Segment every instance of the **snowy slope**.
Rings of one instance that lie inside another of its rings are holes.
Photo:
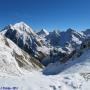
[[[15,76],[4,76],[6,75],[0,76],[0,87],[8,87],[12,88],[15,87],[19,90],[89,90],[90,88],[90,80],[87,81],[83,76],[77,73],[73,74],[68,74],[62,75],[58,74],[60,75],[51,76],[53,75],[49,76],[45,76],[40,73],[42,72],[33,72],[29,73],[25,75],[19,76],[21,77],[17,76],[19,77]]]
[[[4,73],[8,73],[9,75],[9,73],[14,74],[21,74],[21,71],[15,59],[15,57],[13,57],[13,50],[9,48],[7,43],[6,43],[4,38],[0,35],[0,72]],[[6,45],[5,46],[5,44],[6,44]],[[12,68],[11,69],[11,67],[12,67]]]
[[[54,63],[47,66],[44,71],[45,74],[57,74],[62,72],[63,74],[63,72],[66,73],[64,72],[71,73],[78,73],[76,72],[83,73],[89,73],[90,71],[90,50],[87,50],[83,55],[78,58],[72,59],[70,60],[66,63],[62,63],[62,64],[59,62]]]
[[[42,66],[36,59],[30,56],[24,51],[22,50],[16,45],[11,41],[2,35],[0,35],[0,72],[3,73],[9,74],[18,75],[23,73],[22,69],[25,70],[30,70],[28,71],[35,70],[39,70]]]

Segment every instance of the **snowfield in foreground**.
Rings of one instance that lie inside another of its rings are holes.
[[[56,75],[52,76],[54,75],[46,76],[41,74],[43,73],[39,72],[32,72],[28,73],[28,71],[25,75],[19,76],[9,76],[1,74],[0,79],[0,87],[4,86],[5,87],[17,87],[17,90],[90,90],[89,87],[90,89],[90,82],[87,78],[86,80],[87,77],[84,77],[84,74],[79,74],[75,73],[77,74],[73,74],[59,75],[61,74]]]

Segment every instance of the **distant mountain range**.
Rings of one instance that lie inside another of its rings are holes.
[[[48,32],[47,30],[43,29],[40,31],[36,33],[34,32],[32,28],[25,23],[24,22],[21,22],[17,23],[13,25],[11,25],[11,24],[7,26],[3,29],[2,28],[1,33],[11,40],[16,44],[22,49],[33,56],[34,57],[40,60],[41,62],[46,56],[50,55],[50,50],[54,49],[55,48],[61,48],[65,51],[70,51],[69,47],[70,48],[72,47],[74,49],[79,46],[86,37],[89,36],[90,33],[89,30],[87,30],[82,32],[78,32],[74,30],[73,31],[70,27],[67,31],[62,31],[62,32],[54,30],[53,32]],[[67,46],[68,48],[68,49],[66,48]],[[47,52],[44,51],[47,50]]]
[[[90,29],[83,31],[82,32],[74,30],[70,28],[65,31],[61,31],[55,30],[51,32],[49,32],[45,29],[42,29],[38,32],[37,33],[33,31],[33,29],[25,23],[24,22],[20,22],[13,25],[11,24],[4,27],[0,32],[0,73],[3,77],[3,75],[18,76],[24,76],[18,78],[22,81],[20,82],[27,83],[29,84],[25,85],[30,88],[26,89],[22,89],[25,90],[36,90],[38,87],[38,90],[84,90],[88,90],[85,88],[90,87],[90,82],[86,82],[85,80],[89,80],[90,68]],[[50,77],[46,77],[49,75],[51,75]],[[54,83],[54,87],[49,85],[53,85]],[[35,85],[39,83],[41,84],[37,85]],[[56,75],[55,77],[52,75]],[[17,83],[19,82],[15,82],[13,83]],[[59,85],[60,83],[61,85],[61,86]],[[29,89],[31,88],[32,86],[32,89]],[[56,83],[58,82],[59,84]],[[84,88],[86,89],[81,89]]]
[[[46,58],[46,57],[50,55],[50,51],[52,51],[56,48],[63,48],[61,49],[65,52],[69,51],[67,52],[71,52],[70,51],[72,52],[72,48],[73,48],[73,50],[79,46],[81,45],[81,44],[87,37],[88,36],[90,35],[90,32],[88,28],[87,30],[82,32],[78,32],[70,28],[66,31],[62,31],[62,32],[55,30],[51,32],[46,31],[48,30],[43,29],[40,31],[36,33],[34,32],[32,28],[25,23],[24,22],[20,22],[18,23],[17,23],[13,25],[11,24],[7,26],[5,26],[5,28],[1,30],[1,33],[11,40],[16,44],[22,49],[28,53],[29,54],[30,54],[37,59],[39,59],[39,61],[41,61]],[[61,50],[60,52],[62,52]]]

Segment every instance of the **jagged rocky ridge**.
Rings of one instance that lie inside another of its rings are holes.
[[[29,26],[23,22],[19,22],[21,23],[17,23],[13,25],[9,25],[4,28],[1,33],[5,35],[8,38],[18,45],[18,46],[29,54],[33,57],[39,60],[42,64],[47,65],[50,63],[53,63],[57,61],[58,60],[62,60],[60,61],[65,62],[69,60],[73,55],[76,51],[76,50],[86,38],[88,35],[89,37],[89,33],[86,33],[90,31],[88,30],[82,32],[78,32],[74,30],[73,30],[70,28],[66,31],[61,32],[59,31],[54,30],[53,32],[48,32],[44,29],[43,29],[37,33],[36,33],[32,30],[30,26]]]

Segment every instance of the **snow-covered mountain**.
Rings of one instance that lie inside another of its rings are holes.
[[[90,73],[90,37],[89,37],[84,41],[83,42],[80,47],[73,55],[70,59],[69,57],[69,60],[65,62],[60,61],[60,60],[52,64],[49,64],[44,70],[44,74],[51,74],[49,75],[61,73],[67,74],[68,72],[68,74],[71,73]]]
[[[42,66],[43,68],[43,65],[39,63],[40,62],[33,57],[29,55],[27,55],[29,54],[19,48],[17,45],[10,40],[8,39],[4,36],[0,34],[0,73],[4,73],[9,74],[18,75],[23,74],[23,71],[21,70],[26,70],[30,71],[35,70],[39,70]]]
[[[66,46],[69,42],[72,46],[80,45],[84,39],[85,37],[84,33],[82,32],[77,32],[74,30],[70,28],[66,31],[61,31],[63,32],[58,31],[54,31],[49,34],[46,38],[47,38],[47,42],[48,40],[52,46],[58,46],[65,47],[65,44]]]
[[[62,57],[69,56],[70,53],[72,55],[76,47],[80,46],[80,45],[85,38],[86,36],[87,35],[83,32],[76,32],[76,31],[69,28],[67,31],[64,31],[62,32],[54,30],[54,31],[49,33],[49,32],[44,29],[43,28],[40,32],[36,33],[32,30],[30,26],[29,26],[23,22],[18,22],[20,23],[17,23],[13,25],[11,25],[11,24],[7,26],[3,29],[1,33],[5,35],[6,37],[10,39],[15,43],[22,49],[26,51],[28,53],[32,55],[37,59],[39,59],[39,61],[40,61],[45,65],[46,65],[53,62],[50,57],[51,53],[52,53],[53,56],[54,61],[54,62],[58,60],[58,59],[60,60],[64,58]],[[60,50],[58,51],[60,52],[56,51],[55,53],[57,54],[54,55],[55,48],[56,49]],[[64,53],[61,52],[64,51]],[[56,58],[54,58],[54,57],[58,57]]]
[[[45,36],[49,35],[49,32],[45,29],[43,29],[37,33],[38,35],[42,37],[47,37]]]
[[[1,35],[0,36],[0,86],[2,86],[2,84],[5,88],[7,85],[10,89],[11,88],[15,87],[16,89],[23,90],[89,90],[90,86],[90,51],[90,46],[89,48],[90,41],[89,37],[86,41],[83,42],[81,46],[80,51],[82,51],[82,53],[79,52],[72,58],[66,63],[62,63],[61,65],[59,61],[49,65],[41,72],[39,71],[34,71],[35,67],[34,64],[38,67],[36,63],[34,63],[32,57],[29,63],[28,61],[30,56],[24,52],[18,47],[12,41]],[[52,74],[49,76],[43,75],[42,72],[50,74]],[[25,71],[25,69],[28,70],[29,68],[29,71]],[[3,74],[5,73],[9,74],[7,75]],[[52,75],[53,74],[58,74],[56,75]],[[16,52],[16,57],[15,55]],[[14,50],[14,54],[13,52]],[[22,58],[23,57],[25,58]],[[60,73],[61,72],[63,73]]]
[[[80,47],[81,43],[83,42],[86,37],[86,35],[82,32],[78,32],[74,30],[73,31],[70,27],[67,31],[62,31],[62,32],[54,30],[55,31],[48,33],[50,34],[45,37],[45,42],[47,42],[47,46],[48,44],[50,48],[51,46],[50,52],[50,56],[47,57],[42,60],[42,63],[45,65],[49,65],[47,64],[51,63],[58,61],[61,61],[59,60],[66,62],[64,61],[68,61],[73,55],[76,51],[76,48]]]
[[[7,26],[3,29],[1,33],[5,35],[6,37],[10,39],[22,49],[26,51],[28,53],[41,60],[41,58],[42,58],[47,54],[41,50],[43,47],[43,45],[45,49],[44,42],[44,40],[40,37],[32,30],[30,26],[29,26],[23,22],[18,22],[20,23],[17,23],[13,25],[11,25],[11,24]]]
[[[23,22],[20,22],[13,25],[11,25],[11,24],[5,27],[0,33],[0,87],[5,86],[10,86],[11,88],[14,86],[20,90],[89,90],[90,88],[90,44],[89,29],[85,31],[81,32],[78,32],[74,30],[70,29],[69,29],[66,31],[61,32],[56,30],[52,32],[48,33],[45,29],[42,29],[40,32],[36,33],[32,30],[30,26],[29,26]],[[45,67],[43,66],[44,64],[45,66]]]

